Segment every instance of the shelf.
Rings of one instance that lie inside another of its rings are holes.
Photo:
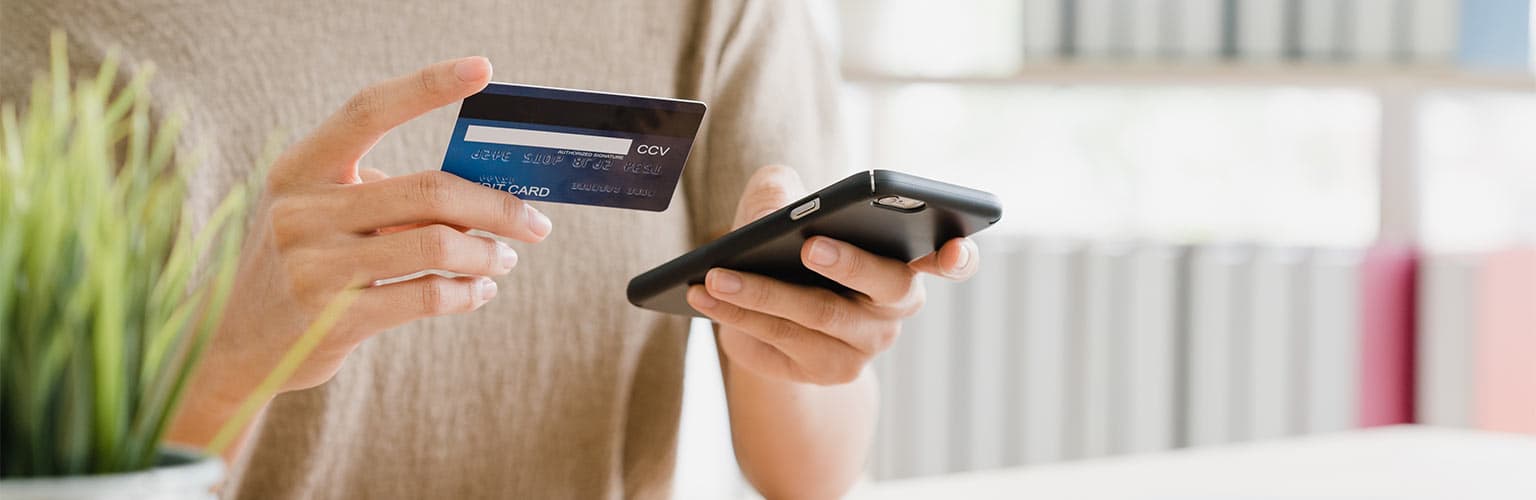
[[[910,76],[881,74],[856,70],[844,70],[844,79],[850,83],[873,86],[896,86],[912,84],[999,85],[1086,86],[1213,86],[1252,87],[1295,86],[1304,87],[1360,87],[1378,89],[1432,90],[1492,90],[1536,93],[1536,74],[1515,72],[1483,72],[1454,68],[1342,65],[1338,66],[1271,64],[1174,64],[1152,63],[1140,64],[1058,63],[1030,65],[1015,74],[992,76]]]

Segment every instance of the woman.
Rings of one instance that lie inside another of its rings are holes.
[[[171,431],[172,440],[203,445],[335,291],[348,286],[368,286],[343,321],[267,407],[240,447],[225,495],[252,498],[424,497],[655,498],[667,497],[676,440],[687,319],[642,310],[624,303],[626,279],[789,201],[803,188],[794,170],[761,164],[799,165],[812,185],[823,185],[839,168],[834,66],[810,28],[804,4],[780,1],[472,1],[449,6],[436,2],[162,1],[136,6],[43,0],[6,0],[0,95],[15,103],[43,62],[49,30],[66,30],[78,70],[94,66],[108,47],[120,46],[131,64],[155,63],[154,93],[185,105],[193,143],[213,150],[195,180],[194,201],[203,207],[257,165],[268,133],[288,129],[300,137],[273,162],[227,317]],[[840,242],[817,238],[803,250],[806,265],[865,293],[844,298],[722,269],[690,293],[690,302],[716,320],[736,451],[746,477],[768,497],[838,497],[858,475],[875,422],[875,379],[864,367],[896,337],[900,319],[922,305],[919,271],[961,278],[975,272],[979,257],[973,244],[960,239],[913,265],[878,258]],[[545,204],[538,207],[436,171],[451,129],[453,103],[481,89],[493,76],[500,81],[698,99],[712,106],[685,171],[682,195],[663,213]],[[455,271],[464,278],[429,277],[381,286],[357,285],[428,269]]]

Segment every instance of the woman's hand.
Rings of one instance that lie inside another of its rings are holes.
[[[766,377],[823,385],[844,384],[856,380],[873,357],[888,348],[899,335],[902,320],[918,311],[925,301],[920,272],[958,280],[966,279],[977,271],[980,259],[976,245],[966,237],[953,239],[931,254],[909,263],[876,255],[844,242],[820,236],[809,239],[800,251],[804,266],[855,291],[851,294],[840,294],[820,288],[786,283],[770,277],[719,268],[710,270],[703,285],[692,286],[687,295],[689,304],[719,324],[720,348],[729,360]],[[781,167],[764,167],[752,177],[736,212],[736,228],[780,208],[805,192],[793,170]]]
[[[471,228],[530,243],[541,241],[551,230],[549,218],[510,194],[485,187],[437,170],[390,178],[373,169],[359,170],[359,162],[385,133],[415,117],[478,92],[488,84],[492,69],[487,59],[474,57],[436,63],[412,74],[381,82],[360,91],[315,131],[285,151],[271,168],[224,320],[190,388],[185,407],[172,430],[173,440],[198,444],[206,442],[228,414],[255,387],[338,292],[347,288],[364,288],[353,305],[281,390],[288,391],[312,387],[328,381],[354,347],[380,331],[425,317],[474,311],[497,294],[496,284],[489,277],[509,273],[518,257],[509,246],[489,238],[466,234]],[[375,287],[373,282],[426,270],[441,270],[463,275],[454,279],[432,275]]]

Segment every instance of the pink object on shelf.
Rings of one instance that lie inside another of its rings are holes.
[[[1482,300],[1479,306],[1475,364],[1476,385],[1474,419],[1476,425],[1482,429],[1536,434],[1536,247],[1495,253],[1486,259],[1480,282]]]
[[[1370,249],[1365,256],[1361,268],[1361,346],[1359,424],[1364,427],[1413,422],[1413,388],[1415,275],[1417,266],[1417,252],[1413,247],[1405,245],[1379,244]]]

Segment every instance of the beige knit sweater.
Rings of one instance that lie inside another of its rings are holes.
[[[0,98],[14,103],[44,64],[49,29],[67,30],[76,69],[91,68],[110,46],[120,46],[134,65],[152,61],[158,68],[153,90],[161,102],[180,101],[190,112],[192,141],[213,152],[197,179],[193,202],[204,207],[253,166],[273,131],[304,135],[351,94],[371,82],[452,57],[480,54],[492,59],[497,81],[701,99],[711,106],[687,167],[682,192],[664,214],[549,203],[539,206],[556,222],[552,235],[542,245],[513,244],[522,257],[518,270],[499,280],[500,296],[474,314],[422,321],[379,335],[354,353],[334,380],[318,388],[277,397],[254,432],[225,495],[246,498],[666,498],[674,463],[687,321],[627,305],[623,289],[629,278],[726,230],[745,179],[760,164],[784,163],[800,167],[814,186],[838,170],[834,69],[799,1],[603,0],[414,1],[0,0]],[[363,163],[395,175],[439,168],[456,110],[449,106],[404,126],[382,141]]]

